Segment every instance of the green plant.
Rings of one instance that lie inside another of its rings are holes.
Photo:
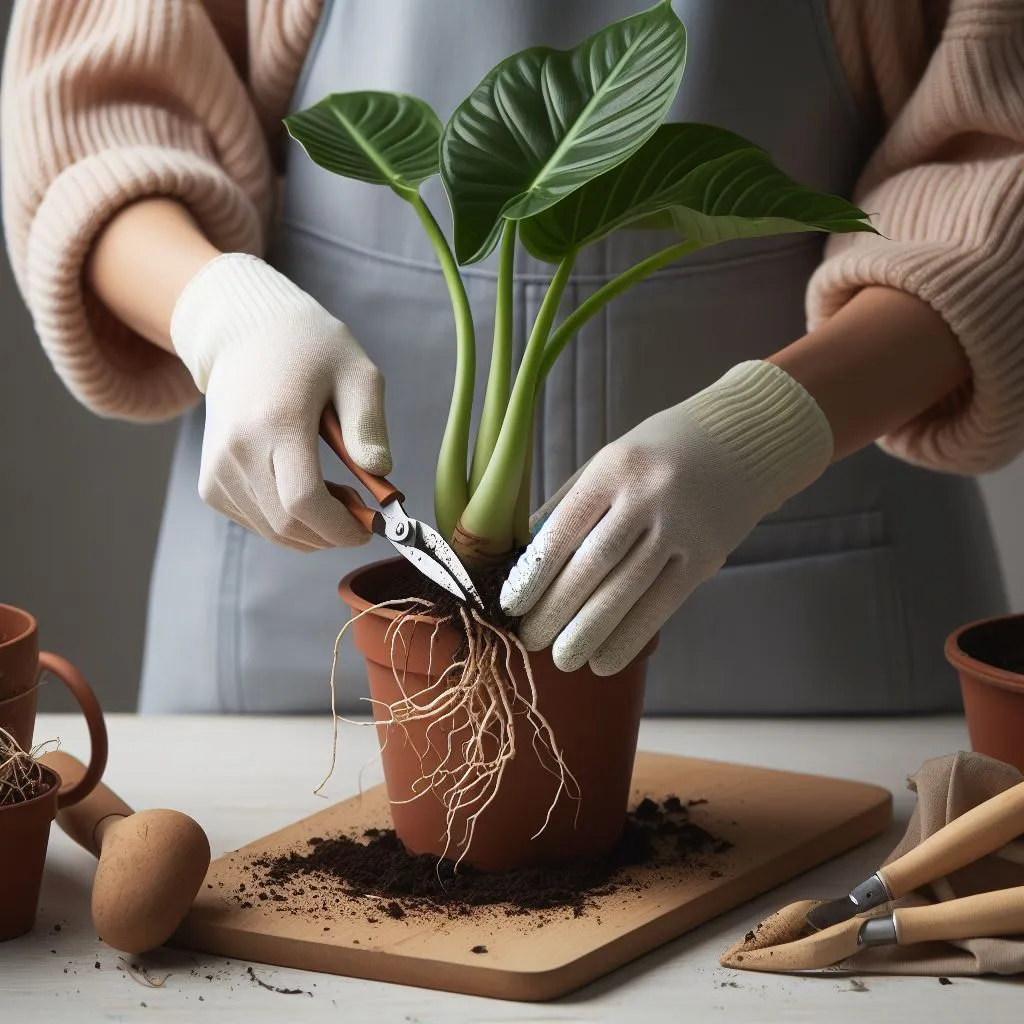
[[[863,212],[845,200],[803,187],[780,171],[765,150],[726,130],[703,124],[664,123],[683,76],[687,33],[667,0],[656,6],[610,25],[568,51],[536,46],[509,57],[490,71],[443,125],[427,103],[409,95],[380,92],[335,93],[285,120],[286,128],[315,163],[333,173],[389,187],[415,210],[436,252],[455,309],[456,355],[453,395],[437,467],[435,495],[436,524],[471,564],[499,561],[528,539],[530,457],[536,397],[552,365],[581,326],[610,301],[657,270],[705,246],[734,239],[788,232],[874,231]],[[558,315],[578,252],[616,231],[638,228],[670,230],[678,239],[612,280],[558,322]],[[476,354],[473,317],[458,267],[485,260],[497,246],[499,267],[494,336],[481,420],[470,456],[470,433]],[[546,296],[532,326],[521,363],[512,375],[513,256],[517,243],[554,268]],[[440,173],[451,208],[453,246],[421,196],[421,184]]]

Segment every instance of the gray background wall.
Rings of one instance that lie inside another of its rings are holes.
[[[175,425],[137,426],[99,419],[81,408],[58,381],[36,340],[4,255],[0,257],[0,602],[16,604],[33,612],[41,622],[42,644],[75,662],[91,682],[106,710],[128,710],[134,707],[143,638],[147,590]],[[1024,458],[983,481],[1014,609],[1024,608]],[[55,685],[42,692],[41,707],[55,710],[69,705]],[[0,3],[0,41],[5,37],[10,5]]]

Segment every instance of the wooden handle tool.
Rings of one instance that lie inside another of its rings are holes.
[[[343,463],[382,507],[394,501],[405,502],[405,495],[387,479],[370,473],[361,468],[352,458],[344,443],[340,422],[334,407],[329,405],[323,411],[320,423],[320,435]]]
[[[750,933],[719,957],[722,966],[738,969],[769,972],[818,970],[835,965],[870,946],[883,945],[907,946],[919,943],[1024,934],[1024,885],[979,894],[925,906],[900,908],[891,913],[871,918],[854,917],[825,929],[790,941],[772,942],[776,938],[783,938],[796,922],[797,915],[805,914],[806,902],[787,908],[764,923],[758,933]],[[769,938],[766,943],[761,937],[761,932]]]
[[[171,809],[155,809],[135,812],[102,782],[83,801],[57,812],[57,823],[74,841],[99,858],[92,894],[92,920],[100,938],[112,947],[137,955],[163,944],[175,931],[188,911],[205,878],[211,857],[209,842],[201,827],[191,817]],[[43,755],[40,760],[59,774],[65,783],[82,776],[86,768],[74,757],[59,751]]]
[[[1024,832],[1024,783],[1019,783],[970,809],[941,828],[898,859],[882,867],[873,875],[853,888],[845,898],[818,902],[808,913],[807,922],[812,928],[823,929],[905,895],[936,879],[945,876],[1005,847]]]
[[[969,864],[1005,845],[1024,833],[1024,783],[1020,783],[973,807],[947,824],[897,860],[879,869],[878,874],[885,883],[893,899],[897,898]]]
[[[1024,934],[1024,885],[986,892],[927,906],[902,908],[893,912],[893,919],[897,942],[902,945],[933,941],[942,941]]]

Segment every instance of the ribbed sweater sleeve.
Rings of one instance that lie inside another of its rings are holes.
[[[192,405],[199,396],[187,371],[178,359],[145,341],[112,317],[83,285],[83,266],[95,237],[112,216],[133,200],[149,196],[170,196],[186,204],[214,245],[222,249],[260,253],[273,193],[273,174],[259,117],[205,6],[194,0],[21,0],[14,11],[4,63],[0,119],[4,228],[17,284],[30,310],[38,336],[57,373],[80,401],[100,415],[136,420],[164,420]]]
[[[811,280],[807,298],[809,326],[815,327],[841,308],[861,287],[887,285],[920,297],[944,318],[962,345],[973,371],[970,384],[934,409],[880,440],[880,446],[905,461],[938,470],[972,474],[993,470],[1012,460],[1024,447],[1024,0],[858,0],[831,0],[836,45],[853,82],[889,124],[853,195],[884,236],[854,235],[830,237],[824,261]],[[935,44],[927,47],[928,34],[937,23]],[[918,80],[908,81],[920,61]]]

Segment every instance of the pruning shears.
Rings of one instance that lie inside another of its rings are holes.
[[[333,406],[328,405],[323,412],[320,423],[320,435],[344,464],[370,493],[381,507],[379,511],[369,508],[353,487],[326,482],[328,489],[367,530],[390,541],[394,548],[428,578],[464,602],[472,602],[482,610],[483,602],[464,565],[451,547],[434,528],[408,515],[403,508],[405,498],[402,492],[385,478],[368,473],[356,464],[345,447],[339,419]]]

